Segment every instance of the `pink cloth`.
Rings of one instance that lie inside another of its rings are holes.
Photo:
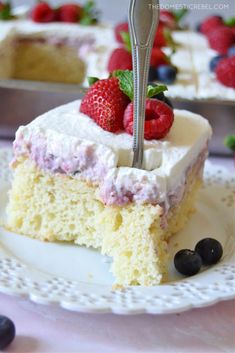
[[[209,353],[235,353],[235,300],[219,303],[211,307],[191,311],[179,314],[160,316],[147,315],[129,316],[101,315],[84,314],[69,312],[53,306],[48,307],[35,304],[28,301],[0,294],[0,314],[7,315],[15,322],[17,334],[16,338],[6,351],[15,353],[40,352],[100,352],[104,353],[109,352],[115,353],[136,352]],[[221,164],[232,170],[234,167],[231,159],[211,158],[212,163]],[[10,144],[0,141],[0,148]]]
[[[194,310],[180,314],[162,316],[142,315],[134,316],[96,315],[67,312],[62,309],[38,305],[25,301],[0,295],[0,312],[12,318],[16,325],[17,337],[7,351],[16,353],[39,352],[45,353],[50,352],[75,352],[104,353],[108,352],[117,353],[135,352],[182,353],[235,353],[235,301],[222,302],[212,307]]]

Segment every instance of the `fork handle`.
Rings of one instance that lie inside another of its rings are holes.
[[[133,133],[134,137],[133,144],[133,150],[134,154],[132,167],[142,169],[143,160],[144,142],[144,133],[145,111],[147,91],[148,77],[150,62],[150,56],[156,32],[156,28],[159,20],[159,0],[131,0],[129,8],[129,26],[132,49],[133,65],[134,87],[134,126]]]

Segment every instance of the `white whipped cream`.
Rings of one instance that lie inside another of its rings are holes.
[[[175,118],[174,123],[168,135],[162,140],[144,141],[144,171],[130,167],[132,162],[132,147],[133,137],[124,132],[115,134],[105,131],[87,116],[79,112],[80,101],[75,101],[52,110],[36,119],[28,125],[20,127],[16,133],[15,150],[17,156],[28,152],[29,145],[31,149],[35,145],[39,152],[45,147],[47,155],[57,156],[63,164],[87,152],[88,147],[92,150],[92,162],[95,167],[89,168],[89,173],[83,174],[90,180],[100,182],[109,193],[115,185],[116,192],[125,189],[135,193],[135,201],[146,199],[150,202],[157,195],[158,202],[163,202],[170,191],[174,190],[181,184],[187,170],[197,159],[211,137],[211,129],[207,120],[196,114],[185,111],[175,110]],[[97,172],[98,178],[94,177]],[[101,188],[105,194],[104,187]],[[102,176],[102,181],[98,179]]]
[[[227,100],[235,100],[235,89],[222,85],[216,78],[215,74],[210,72],[209,65],[211,59],[218,54],[216,51],[210,48],[206,36],[196,32],[190,31],[174,31],[173,36],[174,40],[182,46],[177,49],[177,51],[179,58],[175,63],[173,54],[173,63],[180,68],[186,77],[188,70],[190,70],[192,74],[192,79],[191,83],[186,83],[185,87],[186,93],[183,92],[183,85],[180,85],[179,89],[174,96],[179,92],[178,96],[187,98],[189,97],[205,99],[212,98]],[[186,49],[190,54],[190,64],[187,63],[188,58],[186,55],[184,61],[183,57],[183,53]],[[174,85],[172,85],[173,90],[174,92]],[[193,90],[191,86],[195,86]],[[178,82],[177,78],[176,85]]]
[[[172,84],[168,86],[168,90],[165,94],[172,98],[183,97],[187,99],[194,99],[197,94],[197,85],[195,76],[193,63],[191,49],[189,45],[189,31],[174,31],[172,34],[173,40],[177,43],[176,53],[171,54],[172,49],[168,48],[164,48],[164,52],[168,55],[170,55],[172,64],[176,66],[178,70],[176,81]]]

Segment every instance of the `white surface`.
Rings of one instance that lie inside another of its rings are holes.
[[[129,287],[122,291],[111,291],[112,279],[108,271],[108,264],[103,261],[101,256],[93,251],[71,245],[42,243],[1,230],[0,269],[0,292],[29,297],[32,301],[43,304],[52,304],[59,305],[69,310],[95,313],[102,312],[109,312],[130,314],[143,313],[170,313],[183,311],[195,307],[200,307],[213,304],[221,300],[235,298],[235,226],[234,222],[235,200],[234,192],[235,180],[224,168],[212,167],[209,163],[206,168],[205,179],[205,186],[200,193],[196,212],[184,230],[172,238],[170,248],[172,263],[173,253],[182,248],[193,248],[198,240],[208,236],[212,236],[220,240],[224,247],[224,255],[219,264],[203,271],[199,274],[190,278],[182,279],[170,265],[170,278],[169,283],[150,288],[137,286]],[[1,167],[1,213],[4,210],[7,198],[6,193],[9,183],[9,173],[5,151],[1,151],[0,163]]]

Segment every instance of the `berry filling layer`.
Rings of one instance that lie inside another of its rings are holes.
[[[23,36],[15,39],[15,45],[16,47],[20,45],[48,45],[60,48],[63,47],[67,47],[75,49],[77,52],[79,57],[84,58],[85,58],[87,53],[95,48],[96,41],[95,37],[90,34],[88,34],[81,37],[55,36],[57,35],[45,36],[41,36],[43,37],[37,36],[33,37],[27,36]]]

